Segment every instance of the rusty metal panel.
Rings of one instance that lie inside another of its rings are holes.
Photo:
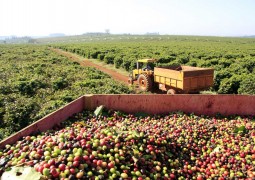
[[[181,95],[94,95],[91,100],[93,105],[89,107],[93,109],[100,105],[103,105],[108,108],[115,110],[119,110],[130,113],[143,112],[154,114],[168,113],[174,111],[183,111],[188,113],[192,113],[210,115],[215,115],[216,113],[220,113],[224,115],[231,115],[235,114],[244,115],[255,115],[255,96],[241,95],[194,95],[185,94]]]
[[[186,79],[184,79],[183,84],[183,90],[188,90],[188,89],[190,86],[190,79],[188,78]]]
[[[213,79],[210,77],[203,76],[201,77],[185,78],[184,81],[184,85],[183,90],[188,91],[194,91],[205,90],[213,85]]]
[[[213,86],[214,82],[213,78],[213,74],[212,76],[206,76],[206,86],[209,87]]]
[[[199,82],[198,86],[199,88],[206,87],[206,77],[202,76],[203,77],[198,77],[198,82]]]
[[[212,69],[207,69],[198,68],[198,69],[184,71],[186,70],[182,71],[184,72],[184,78],[189,77],[199,76],[203,76],[212,75],[214,70]]]
[[[189,84],[191,85],[190,88],[191,89],[197,89],[198,87],[198,78],[196,77],[192,77],[194,78],[190,78],[191,83]]]
[[[184,85],[183,89],[186,90],[204,90],[212,86],[213,86],[213,75],[204,75],[202,76],[196,76],[192,77],[184,78]]]

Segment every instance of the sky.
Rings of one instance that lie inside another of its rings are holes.
[[[89,32],[104,32],[108,28],[112,34],[130,33],[133,34],[144,34],[148,32],[156,32],[161,34],[180,35],[238,36],[255,35],[255,0],[0,0],[0,36],[9,36],[13,35],[20,36],[44,36],[55,33],[63,33],[67,35],[77,35]]]

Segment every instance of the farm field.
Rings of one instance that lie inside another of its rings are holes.
[[[208,1],[182,0],[165,0],[159,1],[149,0],[129,1],[109,0],[45,1],[19,0],[0,0],[0,82],[0,180],[255,180],[255,10],[255,0],[231,1],[212,0]]]
[[[95,59],[91,60],[92,59],[87,59],[83,57],[76,54],[59,49],[52,49],[54,48],[50,49],[61,55],[68,57],[72,61],[80,63],[81,66],[88,67],[92,67],[111,76],[111,78],[112,78],[127,85],[129,85],[127,81],[128,77],[128,73],[125,73],[125,71],[118,69],[115,68],[111,65],[105,63],[101,61],[99,61]]]
[[[215,82],[211,91],[221,94],[255,94],[255,38],[234,38],[212,37],[182,36],[153,36],[149,37],[143,36],[126,36],[122,37],[116,36],[110,36],[108,37],[96,37],[76,39],[72,38],[74,40],[67,43],[59,43],[62,42],[67,42],[68,38],[63,41],[57,41],[57,38],[50,46],[74,53],[90,59],[98,59],[108,64],[112,64],[117,68],[122,68],[129,72],[135,67],[135,63],[137,59],[146,58],[154,58],[158,59],[157,65],[178,65],[182,64],[200,67],[211,67],[215,69]]]
[[[115,94],[130,93],[130,90],[125,85],[115,81],[108,75],[99,71],[94,68],[80,66],[78,63],[70,61],[67,57],[61,56],[50,50],[47,46],[29,45],[1,45],[0,48],[0,104],[0,140],[4,138],[37,120],[52,112],[60,107],[84,94]]]
[[[6,137],[67,103],[84,94],[102,94],[131,93],[130,89],[123,84],[112,80],[110,76],[95,69],[96,68],[83,67],[67,58],[52,51],[48,47],[58,48],[78,55],[84,58],[90,59],[90,63],[95,59],[115,67],[117,69],[122,69],[129,73],[135,66],[135,60],[142,58],[154,58],[158,59],[157,65],[168,65],[183,64],[202,67],[213,67],[215,70],[214,86],[210,91],[222,94],[255,94],[255,40],[246,38],[197,37],[189,36],[122,36],[93,37],[92,42],[88,39],[83,40],[77,36],[76,39],[70,39],[72,43],[61,43],[57,40],[45,45],[0,45],[0,74],[1,78],[0,87],[0,139]]]
[[[147,115],[141,112],[137,114],[125,114],[121,112],[110,110],[97,117],[93,116],[93,112],[84,111],[75,115],[53,129],[36,135],[27,136],[13,145],[8,145],[0,151],[0,176],[11,167],[18,165],[24,165],[31,166],[41,176],[46,179],[62,178],[77,179],[114,179],[118,178],[127,179],[177,179],[251,178],[255,176],[254,168],[255,160],[254,154],[255,150],[254,143],[254,116],[241,117],[239,116],[223,117],[216,113],[214,117],[200,116],[178,112],[170,112],[166,115]],[[174,38],[127,40],[117,41],[113,39],[106,42],[61,43],[44,45],[0,45],[0,52],[0,140],[25,127],[84,94],[115,94],[132,93],[131,89],[125,84],[115,80],[109,75],[101,71],[104,66],[97,63],[99,61],[129,72],[135,67],[136,59],[147,58],[156,58],[159,66],[184,64],[201,67],[213,67],[215,71],[215,85],[210,91],[222,94],[255,94],[255,48],[253,39],[222,38],[210,37],[176,37]]]

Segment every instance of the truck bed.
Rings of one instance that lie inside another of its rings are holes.
[[[170,66],[168,67],[158,67],[154,68],[154,82],[162,84],[169,87],[170,88],[174,88],[182,90],[185,93],[194,92],[198,92],[198,91],[207,89],[212,86],[213,86],[213,82],[214,70],[211,68],[203,68],[187,66]]]
[[[93,110],[102,104],[105,108],[128,113],[135,113],[142,112],[152,114],[169,114],[169,112],[178,111],[182,111],[187,113],[191,113],[207,115],[214,115],[217,113],[227,116],[236,114],[241,115],[251,115],[255,116],[255,96],[249,95],[178,95],[176,96],[147,94],[145,95],[107,95],[85,95],[73,101],[65,106],[37,121],[0,142],[0,148],[3,148],[7,144],[12,144],[23,137],[40,132],[43,132],[50,129],[74,114],[80,112],[84,109],[89,110]]]

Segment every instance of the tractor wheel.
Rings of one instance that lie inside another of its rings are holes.
[[[167,92],[167,94],[172,95],[176,94],[176,91],[173,89],[169,89]]]
[[[128,79],[128,83],[130,86],[133,85],[133,81],[132,77],[129,77]]]
[[[141,74],[138,79],[139,89],[145,92],[146,91],[150,91],[152,88],[152,81],[150,77],[146,74]]]

